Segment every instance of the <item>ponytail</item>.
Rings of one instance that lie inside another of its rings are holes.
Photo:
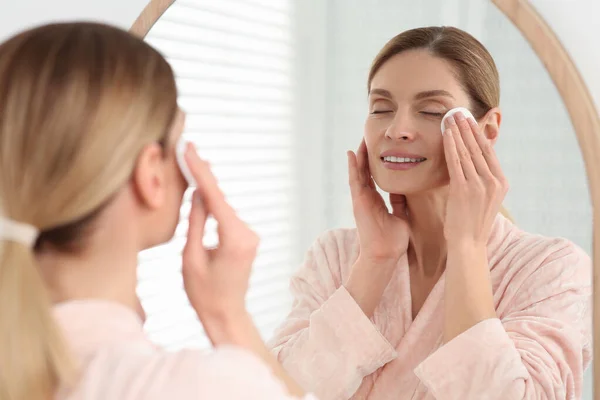
[[[0,312],[0,400],[48,400],[53,398],[59,384],[67,382],[72,370],[66,347],[60,331],[52,316],[49,298],[32,249],[22,243],[0,240],[0,304],[3,308]]]

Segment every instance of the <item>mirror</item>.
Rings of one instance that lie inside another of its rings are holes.
[[[557,66],[549,66],[550,31],[535,30],[534,19],[527,20],[527,2],[466,0],[423,0],[417,4],[403,0],[334,0],[328,1],[256,0],[241,2],[152,1],[132,29],[165,54],[176,72],[182,107],[188,112],[186,136],[197,144],[201,155],[210,160],[230,201],[263,238],[248,297],[248,306],[266,339],[270,338],[291,307],[288,280],[301,263],[305,252],[320,233],[328,229],[354,226],[344,151],[358,147],[367,113],[366,81],[371,61],[392,36],[411,28],[435,25],[455,26],[477,37],[493,56],[500,74],[503,119],[496,151],[511,188],[504,203],[519,227],[528,232],[567,238],[592,255],[592,210],[581,145],[589,167],[593,149],[584,147],[583,132],[598,132],[597,114],[586,127],[580,122],[590,115],[574,118],[576,93],[565,93],[568,77],[556,83]],[[182,245],[185,222],[172,244],[148,251],[141,257],[139,292],[148,315],[147,329],[151,338],[167,348],[204,347],[208,345],[181,288],[177,254]],[[591,399],[591,368],[587,372],[583,399]],[[538,57],[543,47],[545,59]]]
[[[211,162],[213,170],[230,202],[261,237],[262,242],[253,273],[247,304],[264,336],[268,337],[282,321],[291,306],[287,285],[296,263],[294,259],[294,199],[293,106],[292,74],[294,53],[291,2],[285,1],[268,4],[236,3],[235,9],[230,2],[177,1],[166,10],[146,36],[146,40],[162,52],[169,60],[176,74],[181,106],[187,113],[185,137],[197,145],[200,155]],[[188,192],[181,214],[182,222],[172,243],[146,252],[140,256],[139,283],[138,291],[148,316],[146,326],[149,336],[159,344],[173,350],[188,346],[206,348],[208,343],[182,289],[179,254],[184,242],[190,205]],[[207,242],[217,242],[213,222],[209,221]],[[148,6],[151,13],[161,13],[168,2]]]

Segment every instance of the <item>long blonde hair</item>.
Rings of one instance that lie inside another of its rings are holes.
[[[169,65],[159,53],[141,40],[119,29],[96,23],[65,23],[47,25],[21,33],[0,45],[0,216],[35,226],[41,233],[36,244],[37,249],[47,245],[59,251],[77,251],[81,249],[99,211],[130,177],[138,154],[149,143],[158,142],[165,146],[177,110],[177,95],[173,73]],[[35,251],[21,244],[3,240],[0,244],[0,396],[2,400],[28,400],[49,399],[72,370],[70,358],[59,329],[52,316],[49,297],[36,263]]]
[[[449,62],[458,71],[458,79],[471,101],[471,110],[476,119],[480,119],[491,109],[500,105],[500,86],[498,70],[491,55],[481,42],[467,32],[453,27],[434,26],[411,29],[403,32],[388,41],[375,58],[371,66],[368,78],[368,91],[375,75],[383,65],[392,57],[405,51],[416,49],[426,49],[433,55]],[[503,205],[499,212],[512,222],[512,217]]]

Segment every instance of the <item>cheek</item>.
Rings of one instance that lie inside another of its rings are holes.
[[[170,167],[170,175],[167,183],[169,195],[175,201],[181,201],[186,190],[188,186],[187,183],[176,162],[173,162]]]
[[[430,155],[436,158],[440,158],[444,154],[443,141],[443,137],[440,131],[439,124],[437,124],[437,129],[431,126],[425,127],[420,131],[421,135],[420,136],[421,139],[425,144]]]
[[[364,129],[365,136],[365,140],[372,142],[381,137],[385,134],[385,132],[389,125],[389,121],[383,118],[367,118]]]
[[[428,132],[426,136],[424,135],[424,139],[426,138],[427,143],[427,147],[428,157],[433,161],[433,165],[436,170],[440,169],[439,170],[440,174],[444,175],[447,174],[447,169],[444,150],[442,133]]]
[[[446,159],[443,144],[440,133],[440,140],[436,144],[436,161],[437,159],[436,165],[438,172],[439,179],[446,183],[448,182],[449,176]]]
[[[445,155],[444,150],[443,141],[441,133],[437,135],[436,134],[436,139],[433,145],[433,147],[435,150],[436,156],[441,159],[445,159]]]

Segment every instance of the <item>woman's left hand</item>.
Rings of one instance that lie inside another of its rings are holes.
[[[491,142],[483,135],[476,121],[471,118],[467,118],[460,112],[447,119],[443,140],[445,155],[450,177],[449,193],[444,226],[444,233],[446,240],[450,243],[462,243],[486,246],[494,222],[508,189],[507,181],[502,171]]]

